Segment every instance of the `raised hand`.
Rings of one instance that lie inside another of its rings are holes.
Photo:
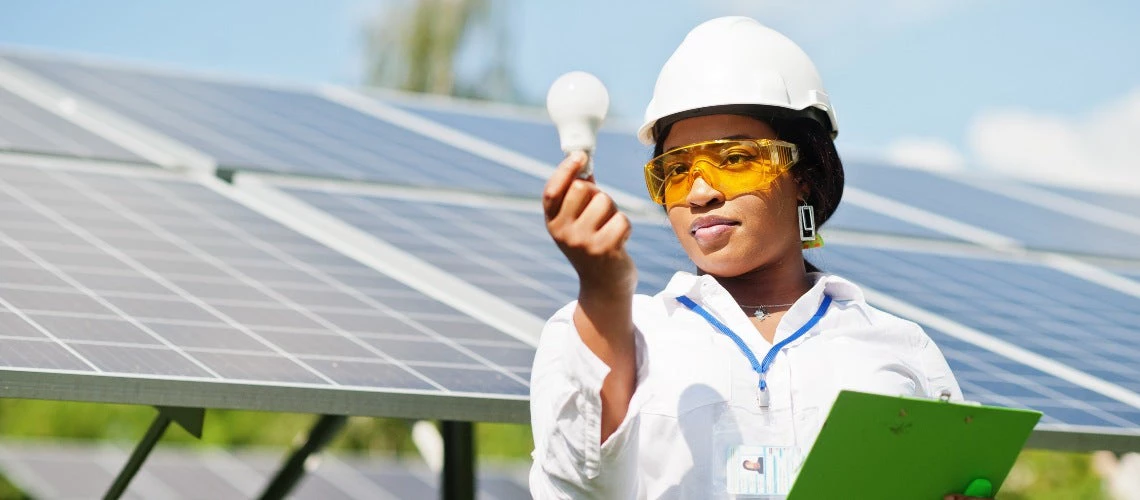
[[[566,158],[547,182],[543,196],[543,200],[547,229],[578,274],[580,282],[580,299],[611,299],[621,295],[631,295],[636,285],[636,267],[624,248],[631,232],[630,220],[619,211],[612,198],[597,187],[592,178],[581,179],[576,176],[585,163],[586,155],[577,151]]]
[[[633,294],[636,287],[636,267],[624,247],[632,231],[629,219],[619,211],[612,198],[599,189],[592,178],[580,179],[576,174],[585,165],[586,155],[577,151],[562,162],[546,184],[543,196],[543,204],[548,231],[579,276],[579,292],[578,305],[574,313],[574,325],[584,344],[611,369],[600,390],[602,406],[600,442],[604,442],[618,427],[628,411],[629,403],[636,386],[636,354],[632,313]]]

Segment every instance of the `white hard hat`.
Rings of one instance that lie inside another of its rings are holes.
[[[646,110],[644,123],[639,130],[638,137],[646,145],[654,144],[654,128],[659,120],[681,114],[709,114],[707,108],[726,106],[765,106],[777,111],[782,108],[816,119],[835,137],[838,132],[835,114],[816,68],[805,52],[788,38],[750,18],[737,16],[718,18],[702,23],[689,33],[663,67],[656,82],[653,97]]]

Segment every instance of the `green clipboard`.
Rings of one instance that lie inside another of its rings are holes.
[[[986,479],[992,484],[992,494],[996,494],[1042,413],[1034,411],[953,403],[937,400],[885,396],[845,390],[841,391],[802,467],[787,500],[858,498],[882,500],[939,500],[948,493],[963,493],[975,479]]]

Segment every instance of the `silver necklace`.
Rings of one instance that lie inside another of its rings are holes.
[[[753,309],[752,316],[761,320],[766,319],[770,314],[767,310],[778,308],[791,306],[795,303],[789,303],[787,304],[763,305],[752,306],[748,305],[739,305],[744,310]]]

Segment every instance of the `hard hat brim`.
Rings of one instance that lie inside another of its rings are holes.
[[[837,126],[832,121],[830,114],[826,111],[813,106],[799,110],[789,109],[785,107],[749,103],[745,104],[726,104],[692,109],[668,115],[644,124],[638,131],[638,139],[645,145],[656,145],[657,135],[667,127],[681,120],[695,117],[722,114],[743,115],[763,120],[772,119],[782,119],[807,118],[817,122],[830,133],[831,139],[835,139],[837,135]]]

